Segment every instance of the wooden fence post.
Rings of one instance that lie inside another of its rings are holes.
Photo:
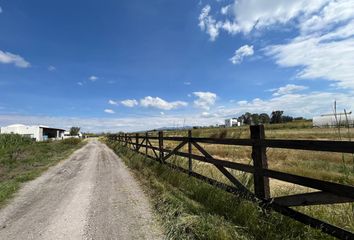
[[[270,196],[269,182],[269,178],[263,176],[263,169],[267,169],[268,165],[266,153],[266,148],[260,144],[265,137],[264,125],[256,125],[254,126],[250,126],[251,138],[254,141],[252,147],[252,155],[254,170],[254,188],[256,197],[260,199],[268,199]]]
[[[189,164],[189,175],[191,175],[192,171],[192,156],[191,158],[192,150],[192,139],[191,141],[192,135],[192,131],[190,130],[188,130],[188,150],[189,158],[188,156]]]
[[[136,147],[136,151],[138,152],[140,147],[138,146],[139,144],[139,133],[136,133],[136,137],[135,135],[136,139],[136,144],[135,142]]]
[[[163,150],[163,132],[161,131],[160,130],[158,134],[159,144],[159,159],[161,162],[162,164],[163,162],[164,153]]]
[[[148,132],[146,132],[145,135],[145,146],[146,144],[145,153],[146,157],[148,154]]]
[[[124,134],[125,140],[125,146],[128,146],[128,138],[126,133]]]

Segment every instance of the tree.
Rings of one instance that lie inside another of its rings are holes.
[[[293,121],[293,117],[285,115],[286,116],[282,116],[282,122],[286,123],[287,122],[292,122]]]
[[[252,114],[248,112],[244,113],[246,114],[241,115],[238,119],[238,121],[242,122],[242,123],[247,125],[251,125],[252,121]]]
[[[253,124],[258,125],[260,123],[260,119],[258,114],[256,113],[251,115],[252,123]]]
[[[282,117],[283,111],[277,110],[278,111],[273,111],[271,115],[270,122],[272,124],[277,123],[281,123],[282,121]]]
[[[259,116],[259,122],[262,124],[266,124],[270,122],[270,118],[268,114],[266,113],[261,113]]]
[[[71,127],[70,130],[70,134],[71,136],[75,136],[79,134],[80,130],[80,127]]]

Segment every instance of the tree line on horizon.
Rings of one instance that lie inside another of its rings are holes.
[[[272,112],[270,116],[266,113],[262,113],[260,114],[247,112],[244,114],[238,117],[237,120],[242,123],[247,125],[256,124],[254,125],[261,124],[269,124],[284,123],[291,122],[295,120],[304,120],[304,118],[302,117],[294,117],[287,115],[283,115],[284,111],[278,110]]]

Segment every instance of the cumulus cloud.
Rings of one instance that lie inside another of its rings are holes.
[[[243,61],[244,57],[251,56],[254,54],[253,46],[245,45],[243,46],[242,46],[238,49],[235,52],[234,56],[230,58],[230,61],[234,64],[239,64]]]
[[[336,81],[338,86],[348,88],[354,88],[354,59],[354,38],[348,38],[348,31],[342,31],[342,28],[347,28],[350,26],[352,37],[354,33],[354,20],[344,26],[340,27],[336,31],[324,34],[321,36],[312,35],[300,36],[285,44],[275,45],[270,46],[265,49],[266,54],[273,57],[278,65],[285,67],[300,67],[301,70],[296,77],[307,79],[326,79]],[[347,34],[343,36],[343,32]]]
[[[168,102],[158,97],[154,97],[148,96],[140,100],[140,105],[144,107],[151,107],[160,109],[165,110],[170,110],[175,109],[189,105],[188,104],[187,102],[179,101]]]
[[[354,49],[354,0],[302,0],[292,1],[244,0],[235,0],[231,5],[229,4],[219,7],[221,9],[212,12],[212,7],[208,4],[202,9],[199,18],[199,27],[210,36],[211,40],[215,40],[222,30],[223,31],[232,35],[239,33],[248,35],[254,32],[266,31],[269,29],[281,29],[275,27],[284,26],[289,29],[295,29],[294,33],[298,32],[298,35],[293,37],[282,43],[272,44],[262,50],[266,56],[273,58],[278,65],[282,67],[298,67],[299,71],[296,77],[307,79],[325,79],[334,81],[337,86],[343,88],[354,88]],[[236,57],[230,59],[232,62],[239,63],[239,59],[236,54]]]
[[[207,110],[209,110],[211,106],[213,106],[215,103],[217,96],[215,93],[209,92],[193,92],[193,95],[197,97],[198,98],[194,101],[194,105],[199,108]]]
[[[108,102],[110,105],[118,105],[118,102],[110,99]]]
[[[127,107],[134,107],[138,105],[138,101],[134,99],[128,99],[121,101],[121,104]]]
[[[289,94],[300,91],[307,89],[308,89],[308,87],[300,85],[290,84],[285,85],[287,86],[280,87],[276,89],[271,89],[270,91],[274,92],[273,95],[274,96],[278,96],[282,95]]]
[[[109,114],[113,114],[116,112],[114,110],[110,109],[105,109],[104,112]]]
[[[9,52],[5,52],[0,50],[0,63],[7,64],[13,64],[18,67],[22,68],[26,68],[30,67],[30,63],[25,60],[24,58],[19,55],[13,54]]]
[[[99,79],[97,76],[95,76],[93,75],[89,77],[89,80],[93,82]]]
[[[204,31],[209,35],[211,40],[214,41],[222,30],[231,34],[236,34],[241,32],[248,35],[253,30],[259,30],[275,24],[286,24],[300,15],[308,16],[322,8],[330,0],[305,0],[289,1],[249,0],[235,0],[233,3],[222,7],[220,11],[223,17],[222,19],[217,20],[217,14],[211,15],[211,5],[206,5],[201,11],[199,18],[199,25],[202,31]]]

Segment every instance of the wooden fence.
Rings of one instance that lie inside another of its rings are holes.
[[[340,141],[287,140],[265,139],[264,126],[250,126],[251,135],[250,139],[230,139],[200,138],[192,137],[192,132],[188,130],[188,137],[164,137],[163,132],[159,132],[157,136],[151,136],[147,133],[143,134],[124,134],[110,135],[109,140],[118,141],[122,144],[150,158],[154,159],[175,169],[181,171],[231,193],[233,193],[259,203],[264,209],[272,209],[280,213],[312,227],[317,228],[326,233],[341,239],[354,239],[354,234],[346,230],[312,217],[290,208],[296,206],[303,206],[329,204],[354,202],[354,187],[352,186],[286,173],[279,171],[268,169],[266,150],[268,148],[280,148],[344,153],[354,153],[354,142]],[[224,145],[248,146],[252,147],[252,154],[253,166],[245,164],[227,161],[215,158],[202,147],[200,143]],[[283,181],[319,190],[314,192],[277,197],[271,198],[270,192],[269,178],[277,179]],[[193,171],[193,160],[195,160],[214,165],[233,185],[222,183]],[[253,174],[254,184],[254,192],[245,187],[228,169],[232,169]],[[188,169],[177,166],[166,161],[173,155],[183,157],[188,159]],[[172,150],[164,149],[164,141],[174,141],[180,143]],[[191,153],[194,146],[202,155],[198,155]],[[186,145],[188,146],[188,152],[183,152],[179,150]],[[158,146],[154,146],[151,142],[158,142]],[[149,155],[149,148],[153,154],[153,156]]]

